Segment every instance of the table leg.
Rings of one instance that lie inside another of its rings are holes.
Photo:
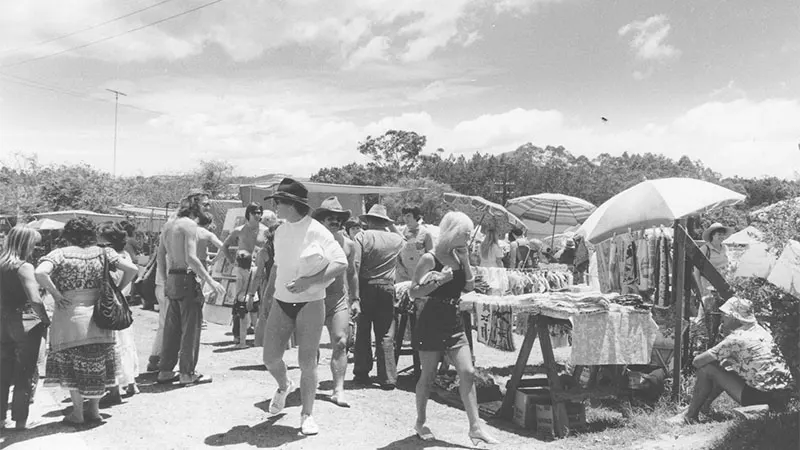
[[[529,315],[528,320],[528,325],[524,340],[519,352],[511,377],[507,385],[507,390],[500,408],[495,415],[506,419],[511,419],[513,411],[513,406],[517,388],[518,388],[537,334],[537,315]]]
[[[541,347],[551,395],[562,392],[562,386],[559,377],[550,337],[547,319],[542,317],[539,321],[538,326],[538,335]],[[553,412],[553,425],[556,437],[565,437],[569,430],[566,406],[563,401],[558,401],[552,400]]]

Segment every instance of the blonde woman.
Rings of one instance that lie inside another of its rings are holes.
[[[504,267],[502,260],[504,253],[499,244],[496,231],[492,229],[487,229],[484,233],[485,237],[480,246],[481,267]]]
[[[12,420],[16,421],[15,428],[19,430],[26,428],[33,385],[38,381],[35,375],[40,346],[49,320],[39,294],[38,285],[34,277],[34,267],[29,261],[35,246],[41,239],[41,235],[35,230],[24,225],[18,225],[11,230],[6,238],[4,248],[0,256],[0,383],[2,399],[0,405],[3,420],[0,424],[0,428],[5,428],[10,386],[14,386],[14,395],[12,407]]]
[[[440,223],[440,237],[432,252],[425,253],[420,259],[415,271],[410,292],[411,297],[425,300],[416,324],[414,340],[421,362],[421,373],[416,388],[417,419],[414,430],[422,440],[434,440],[434,435],[426,425],[426,407],[438,364],[445,351],[458,372],[460,393],[469,422],[469,436],[475,446],[479,443],[495,444],[499,442],[483,430],[479,419],[477,397],[474,382],[474,369],[470,350],[458,306],[462,291],[473,289],[473,276],[470,269],[467,246],[473,227],[472,221],[464,214],[459,212],[448,212]]]

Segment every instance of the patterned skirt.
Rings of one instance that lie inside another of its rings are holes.
[[[48,354],[46,366],[46,375],[45,386],[60,386],[65,389],[76,390],[85,398],[98,398],[102,397],[107,387],[114,386],[118,368],[120,367],[119,356],[114,350],[114,344],[87,344]]]

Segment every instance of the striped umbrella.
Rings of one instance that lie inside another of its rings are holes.
[[[589,217],[596,208],[593,204],[579,198],[561,194],[551,193],[542,193],[510,199],[505,207],[512,213],[525,220],[532,220],[544,223],[549,222],[553,223],[553,237],[557,223],[577,225],[581,223]],[[553,239],[551,236],[551,245]]]
[[[454,210],[463,212],[470,217],[477,227],[481,226],[485,229],[493,229],[500,234],[505,234],[515,227],[525,230],[526,228],[525,224],[517,217],[502,206],[496,203],[491,202],[479,196],[472,196],[454,193],[444,193],[444,201],[452,206]]]

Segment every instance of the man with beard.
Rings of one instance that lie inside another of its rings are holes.
[[[315,210],[312,217],[324,225],[333,234],[334,238],[344,251],[348,262],[347,271],[337,276],[331,285],[327,286],[325,299],[326,309],[325,324],[329,331],[332,350],[332,355],[330,365],[334,386],[331,401],[341,407],[350,407],[345,398],[344,385],[347,363],[347,346],[350,312],[348,301],[348,291],[352,291],[354,285],[357,281],[353,265],[355,252],[355,246],[352,240],[345,237],[341,225],[348,220],[351,214],[351,210],[344,210],[337,197],[333,196],[323,201],[320,207]]]

